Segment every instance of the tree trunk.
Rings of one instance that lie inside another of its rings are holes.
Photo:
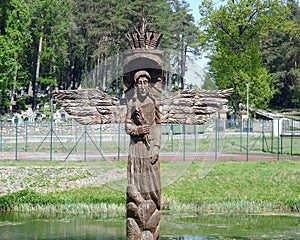
[[[10,114],[12,114],[12,110],[14,105],[16,105],[16,103],[14,99],[16,85],[18,70],[18,55],[17,53],[15,60],[15,70],[13,79],[13,83],[11,92],[10,101]]]
[[[180,61],[181,67],[180,65],[181,70],[180,81],[181,86],[180,87],[182,91],[184,88],[185,83],[184,82],[185,73],[186,69],[185,70],[186,55],[187,47],[185,45],[184,41],[185,35],[182,35],[181,44],[181,57]]]
[[[39,41],[38,55],[37,59],[36,74],[35,81],[33,85],[33,105],[32,107],[35,112],[37,105],[38,83],[38,79],[40,74],[40,58],[42,50],[43,39],[44,31],[44,26],[42,26],[41,29],[41,35]],[[43,16],[45,15],[41,14],[41,18],[45,17]]]
[[[69,30],[67,38],[68,50],[66,58],[66,89],[70,89],[70,90],[72,89],[71,76],[71,55],[72,55],[71,51],[72,47],[71,38],[71,30]]]
[[[99,87],[100,83],[99,85],[99,79],[101,78],[100,73],[101,56],[101,40],[99,40],[98,43],[98,54],[97,59],[96,74],[96,87]]]
[[[40,57],[42,50],[42,46],[43,38],[41,35],[39,42],[38,56],[37,61],[36,71],[36,75],[33,91],[34,95],[33,93],[33,110],[35,111],[37,108],[37,103],[38,87],[38,80],[40,73]],[[42,29],[43,31],[43,26]]]

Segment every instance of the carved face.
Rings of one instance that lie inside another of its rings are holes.
[[[148,93],[149,85],[149,81],[147,77],[146,76],[143,76],[139,77],[136,81],[136,85],[138,96],[142,97],[146,97]]]

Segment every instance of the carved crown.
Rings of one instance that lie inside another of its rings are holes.
[[[144,12],[142,12],[142,18],[140,28],[135,27],[135,33],[127,33],[126,36],[129,42],[131,49],[124,52],[123,55],[123,79],[124,91],[125,93],[132,89],[134,85],[134,74],[141,70],[146,70],[150,75],[150,84],[155,85],[158,81],[159,78],[159,84],[161,85],[162,76],[163,58],[164,51],[157,48],[159,44],[159,41],[163,34],[150,31],[145,31],[145,21]]]
[[[132,33],[127,33],[126,36],[129,42],[131,49],[137,49],[141,48],[150,49],[154,49],[158,47],[160,38],[161,38],[162,35],[163,34],[150,31],[145,32],[145,21],[144,12],[143,10],[142,15],[141,26],[139,30],[136,26],[135,28],[136,32]]]
[[[135,33],[127,33],[126,36],[130,44],[130,47],[133,49],[143,48],[150,49],[154,49],[158,47],[160,38],[161,38],[161,33],[149,32],[142,32],[137,30]]]

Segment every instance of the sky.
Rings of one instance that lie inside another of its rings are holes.
[[[190,9],[192,10],[191,14],[192,13],[194,17],[196,22],[198,21],[196,20],[198,20],[200,16],[199,12],[199,8],[198,8],[202,0],[186,0],[186,2],[190,4]],[[213,2],[214,6],[218,7],[223,4],[221,3],[223,2],[224,4],[224,0],[213,0]]]
[[[204,70],[206,66],[207,62],[207,59],[201,58],[203,59],[200,59],[195,62],[187,63],[187,72],[185,77],[186,77],[187,84],[193,83],[191,84],[195,85],[198,85],[199,87],[203,84],[204,78]],[[191,12],[193,15],[195,19],[195,23],[197,23],[200,17],[199,10],[198,6],[199,7],[201,0],[186,0],[190,5]]]
[[[203,0],[185,0],[186,2],[190,4],[190,8],[191,12],[189,13],[192,13],[194,17],[195,21],[196,25],[197,24],[200,18],[199,7],[199,6],[202,1]],[[213,0],[214,7],[220,7],[223,3],[224,5],[225,0]]]
[[[186,3],[187,1],[190,5],[190,9],[192,10],[191,14],[192,13],[194,17],[196,22],[198,21],[196,20],[198,20],[200,16],[199,12],[199,8],[198,8],[200,4],[201,0],[186,0]]]

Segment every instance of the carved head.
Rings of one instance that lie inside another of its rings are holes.
[[[149,83],[151,78],[150,74],[146,71],[145,70],[141,70],[141,71],[136,72],[134,76],[135,87],[136,87],[138,97],[140,97],[144,98],[148,95],[150,90],[149,87]]]

